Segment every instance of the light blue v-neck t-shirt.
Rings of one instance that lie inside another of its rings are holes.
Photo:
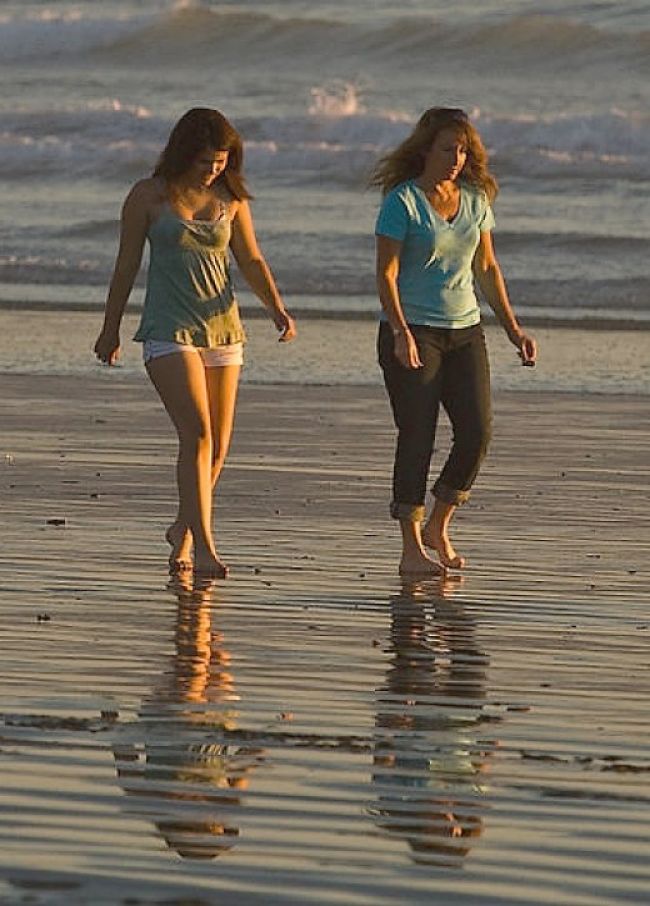
[[[411,179],[390,190],[384,198],[376,222],[375,233],[402,242],[398,283],[401,305],[406,321],[412,324],[455,329],[472,326],[480,321],[479,303],[474,290],[472,263],[482,232],[491,230],[495,223],[491,207],[484,193],[466,184],[459,184],[460,194],[459,210],[453,220],[446,221],[436,213],[423,190]]]

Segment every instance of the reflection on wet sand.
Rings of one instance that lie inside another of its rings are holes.
[[[476,838],[482,833],[486,790],[484,777],[488,757],[476,735],[484,719],[486,673],[490,661],[475,639],[475,623],[461,604],[453,600],[453,586],[441,582],[406,583],[390,600],[391,618],[390,659],[384,683],[376,692],[376,714],[372,779],[376,797],[371,810],[378,826],[391,837],[407,842],[414,862],[461,867]]]
[[[241,807],[241,794],[248,788],[250,772],[264,759],[260,748],[232,746],[223,737],[235,727],[237,716],[234,680],[230,670],[231,658],[222,635],[211,627],[212,596],[217,584],[211,581],[193,583],[191,578],[178,576],[168,586],[178,599],[175,635],[175,652],[169,669],[142,705],[136,727],[136,741],[113,747],[119,782],[129,797],[129,810],[153,822],[168,846],[185,859],[211,859],[232,848],[239,834],[238,813]]]

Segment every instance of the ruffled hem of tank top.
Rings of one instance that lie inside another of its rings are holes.
[[[241,343],[245,344],[247,342],[247,338],[244,329],[236,331],[232,331],[212,338],[212,342],[202,348],[213,348]],[[193,343],[190,345],[197,345],[199,344]]]
[[[206,342],[197,342],[198,337],[190,331],[182,330],[163,336],[150,331],[138,329],[133,338],[134,342],[144,342],[148,340],[154,340],[164,342],[169,342],[209,349],[241,343],[245,344],[248,340],[244,330],[234,330],[212,336],[209,340],[205,337]]]

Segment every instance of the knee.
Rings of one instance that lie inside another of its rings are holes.
[[[401,420],[398,424],[398,443],[402,448],[418,451],[431,451],[434,445],[436,430],[436,421],[424,418],[415,418],[411,417]]]
[[[212,466],[213,470],[219,471],[223,466],[225,462],[227,450],[222,446],[216,443],[214,443],[212,451]]]
[[[477,436],[476,441],[478,453],[481,459],[484,457],[488,449],[492,439],[492,429],[491,424],[489,422],[482,426],[481,430],[477,432]]]
[[[178,426],[179,441],[184,446],[203,451],[207,448],[211,448],[212,444],[212,437],[209,422],[199,417],[188,419]]]
[[[486,423],[477,425],[470,431],[466,432],[454,437],[454,441],[464,453],[468,457],[480,463],[485,456],[489,447],[492,437],[491,423],[487,422]]]
[[[474,452],[475,459],[479,462],[483,460],[487,453],[491,440],[491,431],[489,427],[486,427],[482,432],[478,433],[474,440],[472,448]]]

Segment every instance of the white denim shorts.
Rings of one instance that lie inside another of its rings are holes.
[[[243,365],[243,346],[242,342],[211,348],[197,347],[187,344],[151,339],[146,339],[143,344],[143,357],[145,364],[153,359],[173,353],[184,352],[200,355],[206,367],[222,367],[228,365]]]

